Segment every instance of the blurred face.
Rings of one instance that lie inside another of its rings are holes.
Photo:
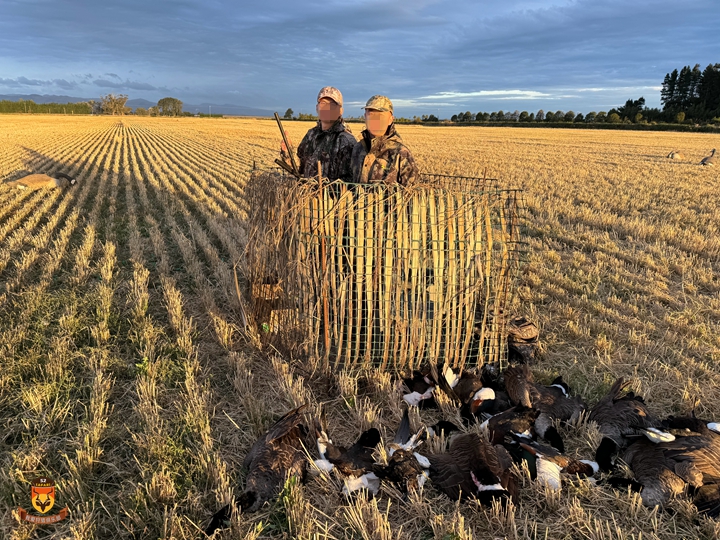
[[[340,118],[343,109],[335,102],[332,99],[324,97],[316,104],[316,111],[321,122],[326,123],[333,123]]]
[[[379,111],[371,109],[366,109],[365,114],[365,121],[368,132],[375,137],[379,137],[385,134],[386,130],[393,120],[393,114],[388,111]]]

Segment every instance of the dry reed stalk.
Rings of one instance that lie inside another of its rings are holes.
[[[382,321],[384,321],[384,336],[381,369],[386,370],[390,355],[392,340],[393,317],[392,312],[392,301],[393,273],[396,267],[393,247],[398,245],[398,212],[402,212],[402,208],[398,208],[398,205],[394,204],[396,191],[388,193],[383,197],[383,205],[389,207],[384,228],[380,237],[384,239],[384,244],[382,272],[380,277],[382,285],[381,298]],[[401,280],[395,279],[396,284]]]

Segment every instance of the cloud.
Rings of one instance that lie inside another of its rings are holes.
[[[93,81],[94,85],[104,88],[108,88],[128,90],[159,90],[154,86],[147,83],[127,80],[117,82],[104,79],[97,79]]]

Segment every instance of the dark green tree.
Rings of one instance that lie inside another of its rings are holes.
[[[292,109],[290,108],[288,108],[285,113],[283,118],[287,120],[293,119],[292,118],[294,113]]]
[[[159,115],[164,116],[180,116],[182,113],[183,102],[176,98],[169,97],[165,97],[158,101],[157,108]]]

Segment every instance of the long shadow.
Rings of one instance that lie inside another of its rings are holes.
[[[27,169],[32,172],[28,174],[33,174],[37,173],[46,174],[52,177],[57,173],[64,173],[76,179],[79,171],[74,166],[70,166],[33,149],[23,146],[22,148],[27,152],[28,156],[24,161]],[[38,161],[43,165],[32,165]]]

